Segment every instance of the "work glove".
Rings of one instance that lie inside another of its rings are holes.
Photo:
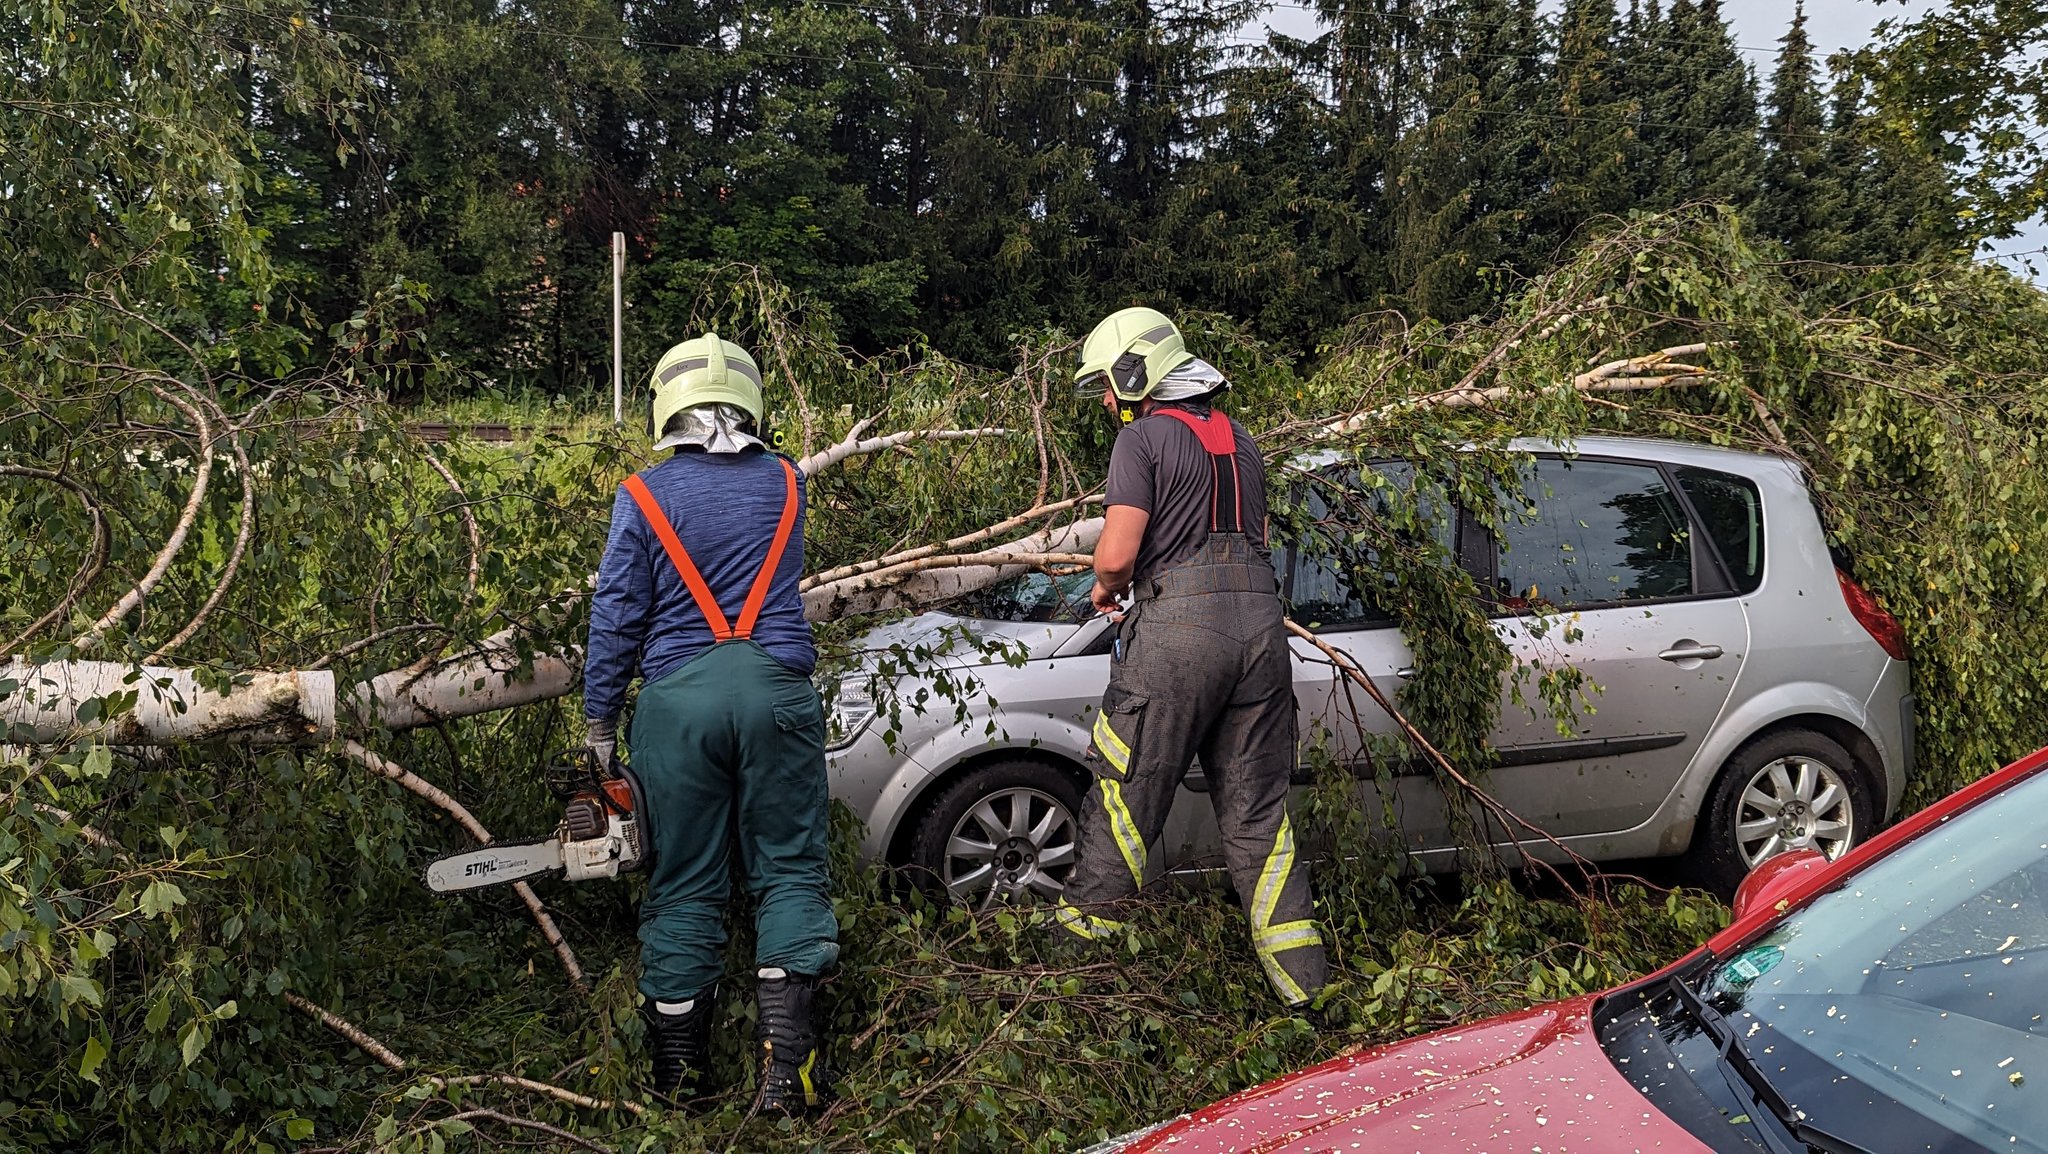
[[[611,719],[587,719],[587,733],[585,746],[592,754],[600,771],[609,772],[615,764],[617,744],[617,722]]]

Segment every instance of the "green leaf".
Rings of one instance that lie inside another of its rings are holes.
[[[182,1029],[180,1039],[181,1064],[188,1067],[196,1060],[208,1041],[208,1033],[203,1023],[195,1018]]]
[[[102,1005],[104,996],[102,988],[98,982],[78,974],[64,974],[58,981],[62,1005],[67,1007],[81,1001],[96,1008]]]
[[[168,1020],[171,1009],[169,997],[161,997],[152,1005],[145,1018],[144,1023],[146,1030],[152,1033],[161,1032]]]
[[[295,1117],[287,1121],[285,1129],[287,1138],[294,1141],[301,1141],[312,1137],[316,1131],[315,1123],[309,1119]]]
[[[100,1084],[98,1072],[107,1055],[107,1050],[96,1033],[88,1037],[78,1071],[80,1077],[95,1084]]]
[[[176,906],[185,904],[186,899],[179,887],[167,880],[156,879],[147,886],[139,898],[139,908],[146,917],[158,917],[168,915]]]

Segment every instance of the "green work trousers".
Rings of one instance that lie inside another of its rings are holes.
[[[828,797],[822,704],[812,684],[751,641],[723,642],[641,689],[630,730],[631,767],[640,780],[650,813],[654,861],[640,915],[643,995],[664,1002],[688,1001],[711,986],[723,973],[724,909],[731,883],[729,857],[735,844],[746,883],[756,902],[756,965],[816,976],[836,961],[839,945],[828,880]]]

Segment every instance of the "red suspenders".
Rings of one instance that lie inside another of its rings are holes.
[[[1243,533],[1241,497],[1236,459],[1235,431],[1228,417],[1213,411],[1203,418],[1181,408],[1161,407],[1156,412],[1176,419],[1194,431],[1209,456],[1212,469],[1212,533]]]
[[[798,510],[796,471],[786,459],[777,458],[786,475],[786,502],[762,568],[746,597],[737,626],[731,626],[716,599],[686,551],[664,511],[638,475],[629,476],[623,484],[641,510],[710,627],[716,643],[749,639],[789,540]]]

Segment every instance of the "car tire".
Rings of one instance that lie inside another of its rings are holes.
[[[1878,820],[1877,791],[1868,774],[1836,740],[1812,730],[1785,729],[1755,738],[1737,750],[1722,767],[1709,793],[1700,828],[1688,855],[1694,882],[1728,898],[1748,871],[1765,858],[1795,848],[1815,849],[1835,859],[1873,834]]]
[[[1050,902],[1058,898],[1076,859],[1082,791],[1068,775],[1050,764],[1028,759],[996,761],[973,768],[937,794],[919,819],[910,844],[908,865],[919,882],[978,909],[1022,900]]]

